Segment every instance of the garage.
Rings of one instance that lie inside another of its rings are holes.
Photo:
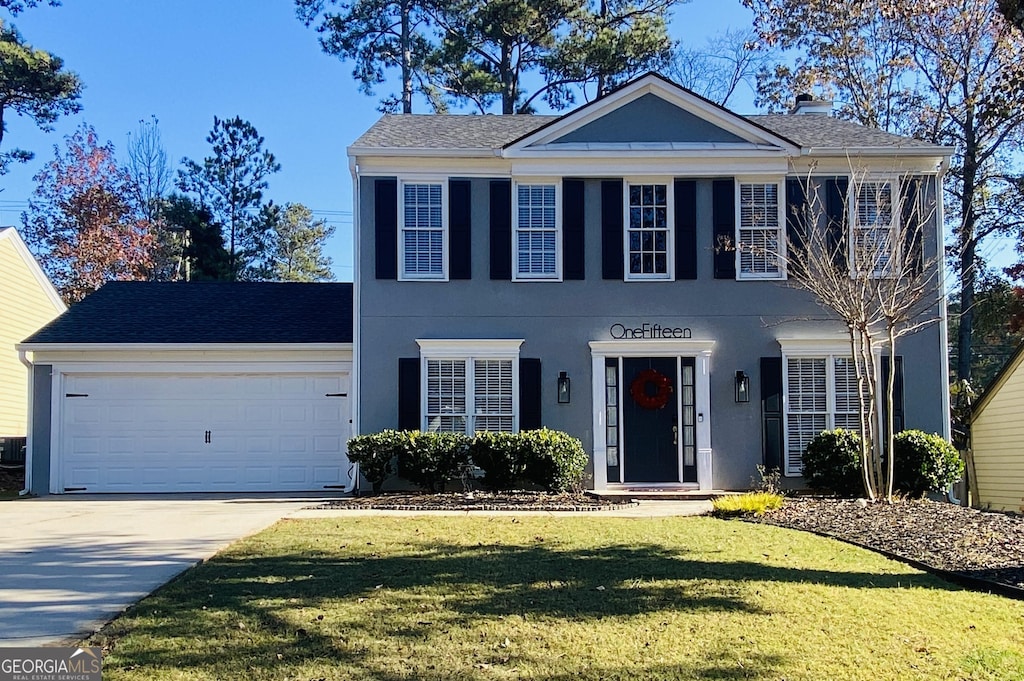
[[[32,367],[30,428],[25,486],[35,494],[327,492],[351,489],[353,469],[345,454],[352,423],[352,284],[111,282],[17,347]]]
[[[70,375],[64,377],[61,438],[63,492],[251,492],[343,489],[348,485],[347,461],[341,453],[348,438],[348,375],[303,374],[184,374]]]

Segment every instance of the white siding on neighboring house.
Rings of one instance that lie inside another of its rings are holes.
[[[0,231],[0,437],[22,437],[27,434],[28,370],[19,358],[15,346],[64,311],[64,307],[12,227]]]
[[[979,405],[972,423],[971,434],[979,496],[978,502],[981,507],[999,511],[1024,512],[1024,417],[1024,352],[1018,352]]]

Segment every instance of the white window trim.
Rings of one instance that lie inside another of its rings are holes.
[[[623,276],[625,282],[647,282],[654,281],[659,282],[675,280],[675,258],[674,177],[624,177],[623,186],[623,226],[622,230],[623,254]],[[630,249],[629,244],[630,221],[629,208],[629,190],[631,185],[645,185],[662,184],[666,186],[666,201],[667,211],[666,224],[667,228],[666,243],[666,274],[662,275],[654,274],[631,274],[629,264]]]
[[[398,236],[398,281],[440,281],[445,282],[449,280],[449,241],[450,237],[449,222],[449,181],[447,177],[432,176],[398,177],[398,217],[397,222]],[[405,184],[441,184],[442,240],[442,275],[437,275],[418,273],[407,273],[405,269],[405,244],[404,233],[405,229],[404,188]]]
[[[563,222],[562,199],[562,185],[561,178],[524,177],[514,179],[512,185],[512,248],[513,270],[512,282],[561,282],[563,278]],[[519,213],[518,191],[519,185],[554,185],[555,192],[555,273],[551,275],[543,274],[520,273],[518,255]]]
[[[734,243],[738,246],[735,250],[735,263],[736,279],[741,281],[758,280],[783,280],[787,279],[786,264],[787,250],[786,207],[785,176],[737,176],[735,180],[735,224]],[[776,256],[779,271],[775,273],[742,273],[740,244],[741,222],[741,186],[745,184],[773,184],[777,186],[778,206],[778,236],[779,252]]]
[[[474,407],[475,371],[474,360],[509,360],[512,364],[512,432],[519,432],[520,420],[519,377],[519,364],[520,348],[525,339],[416,339],[420,349],[420,429],[426,431],[428,427],[427,361],[432,360],[461,360],[466,362],[466,409],[467,429],[471,436],[475,431],[475,422],[476,416]]]
[[[889,183],[892,200],[892,217],[890,225],[890,237],[893,247],[890,257],[890,263],[899,260],[902,246],[898,237],[902,220],[903,200],[902,192],[903,186],[900,176],[891,174],[867,175],[861,178],[850,177],[846,198],[847,214],[847,262],[851,277],[861,274],[869,274],[871,278],[884,278],[889,275],[891,267],[866,273],[859,268],[856,260],[856,246],[857,196],[861,185]]]

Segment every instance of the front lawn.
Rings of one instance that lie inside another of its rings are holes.
[[[624,519],[588,517],[363,517],[284,521],[235,545],[153,595],[90,641],[107,647],[104,679],[461,679],[631,679],[1024,679],[1024,603],[958,589],[929,575],[848,545],[791,530],[709,518]]]

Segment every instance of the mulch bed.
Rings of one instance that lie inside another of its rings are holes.
[[[623,502],[604,500],[585,494],[550,494],[534,492],[509,492],[501,493],[481,491],[431,494],[415,493],[387,492],[377,496],[362,496],[332,500],[315,508],[320,509],[368,509],[385,510],[504,511],[598,511],[620,506]]]
[[[1024,590],[1024,517],[980,511],[947,503],[924,500],[902,500],[891,505],[883,503],[867,504],[853,500],[814,498],[790,498],[781,509],[767,513],[758,520],[764,523],[813,532],[848,541],[972,580],[983,580]]]

